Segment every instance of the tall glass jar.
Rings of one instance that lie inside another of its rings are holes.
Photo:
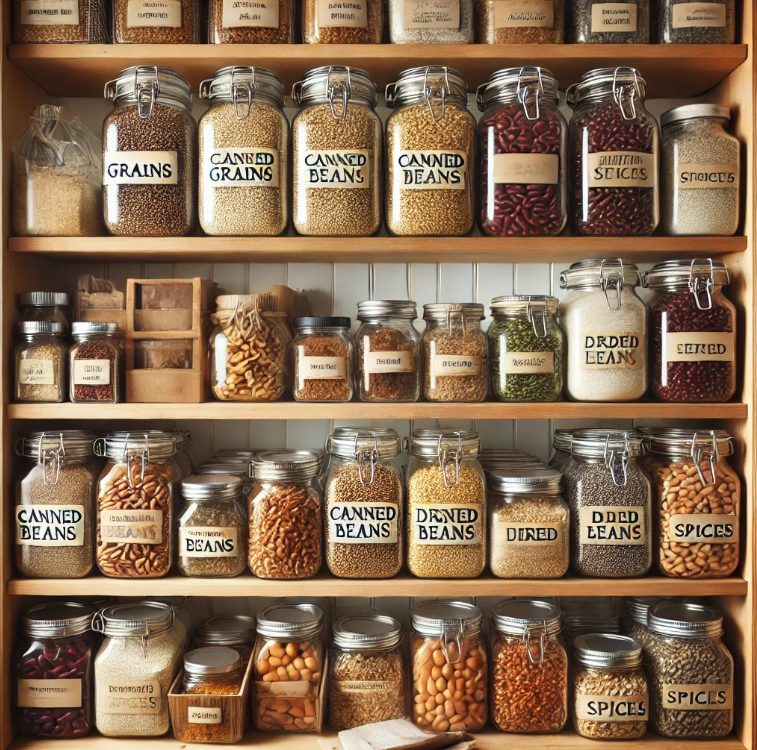
[[[48,4],[26,0],[13,0],[13,41],[18,44],[29,43],[79,43],[104,44],[109,41],[106,7],[106,0],[59,0],[55,3]]]
[[[65,340],[63,325],[59,322],[32,321],[18,323],[19,336],[20,340],[15,349],[15,400],[21,402],[62,402],[66,400],[68,385],[68,346]]]
[[[492,720],[500,731],[518,733],[558,733],[565,726],[568,716],[568,658],[560,636],[561,616],[558,606],[544,601],[523,599],[502,601],[492,609]]]
[[[422,0],[388,0],[388,7],[390,40],[392,44],[471,44],[474,40],[474,0],[437,0],[431,4]]]
[[[633,0],[627,3],[608,2],[604,0],[577,0],[571,4],[571,19],[568,34],[570,43],[611,44],[650,44],[650,16],[651,4],[650,0]]]
[[[427,430],[415,430],[408,440],[410,459],[407,471],[407,566],[413,575],[423,578],[475,578],[483,572],[486,562],[486,482],[483,470],[477,460],[480,449],[479,434],[470,430],[431,429]]]
[[[483,728],[487,720],[487,659],[486,646],[481,633],[483,616],[478,606],[464,602],[439,600],[421,602],[413,607],[411,614],[413,629],[411,648],[412,690],[414,711],[413,720],[422,730],[434,732],[459,731],[477,732]],[[453,695],[454,715],[447,712],[446,691]],[[454,699],[459,690],[463,697]]]
[[[19,573],[30,578],[82,578],[90,573],[94,564],[94,498],[99,465],[93,451],[94,433],[75,430],[32,433],[16,443],[16,453],[26,459],[16,487],[15,526],[15,560]]]
[[[571,399],[579,401],[632,401],[640,399],[646,392],[648,383],[647,342],[647,307],[635,292],[639,282],[639,272],[634,264],[622,259],[588,259],[573,264],[560,274],[560,287],[568,290],[559,307],[560,322],[565,332],[567,343],[567,362],[566,395]]]
[[[147,65],[127,68],[114,80],[106,83],[104,97],[114,101],[114,108],[103,123],[103,181],[104,221],[111,234],[122,236],[183,236],[194,230],[196,211],[196,125],[191,112],[192,101],[190,85],[181,73],[170,68]]]
[[[124,400],[124,383],[125,367],[123,333],[116,323],[82,322],[74,322],[72,327],[73,343],[69,351],[70,380],[70,401],[76,403],[117,403]]]
[[[263,732],[319,732],[324,718],[321,714],[321,697],[325,656],[322,638],[323,612],[316,604],[276,604],[259,614],[257,624],[257,638],[254,654],[253,723],[255,730]]]
[[[574,234],[600,236],[646,236],[653,232],[659,221],[659,130],[655,119],[644,107],[645,81],[634,67],[593,69],[582,76],[581,82],[568,88],[567,101],[573,111],[568,132],[570,186],[572,198],[572,225]]]
[[[547,69],[536,67],[521,67],[498,70],[477,89],[478,109],[484,113],[479,124],[479,147],[482,163],[478,190],[480,207],[479,224],[482,233],[491,236],[553,236],[561,233],[567,222],[567,125],[558,107],[559,94],[557,81]],[[517,0],[505,0],[522,8],[552,6],[552,0],[545,0],[524,4]],[[482,0],[490,5],[498,5],[502,0]],[[527,31],[543,31],[537,27]]]
[[[661,400],[675,402],[727,402],[736,391],[736,309],[721,291],[730,282],[729,272],[724,263],[707,258],[689,260],[670,260],[657,265],[644,275],[644,285],[654,292],[650,302],[650,318],[652,357],[652,393]]]
[[[157,6],[150,0],[112,0],[113,39],[114,43],[151,44],[198,44],[200,40],[201,19],[200,14],[200,0],[165,0]]]
[[[257,577],[271,579],[300,579],[313,577],[320,570],[322,550],[322,491],[318,479],[322,461],[319,455],[313,451],[284,450],[259,453],[253,461],[255,484],[249,498],[249,568]]]
[[[477,303],[434,303],[424,305],[424,318],[426,326],[421,338],[421,351],[424,375],[424,397],[430,401],[455,402],[481,402],[487,397],[489,376],[487,336],[481,329],[480,321],[484,319],[484,305]]]
[[[380,44],[382,39],[383,23],[383,0],[353,0],[347,3],[341,2],[325,2],[321,0],[303,0],[302,6],[303,18],[303,41],[307,44]]]
[[[185,654],[183,660],[184,670],[181,689],[184,694],[237,695],[241,690],[243,675],[243,668],[240,656],[236,650],[221,646],[199,647]],[[228,722],[228,717],[221,717]],[[223,730],[223,735],[229,730]]]
[[[524,3],[520,0],[476,0],[477,30],[477,42],[489,44],[562,44],[564,40],[564,28],[565,0],[533,0]]]
[[[294,42],[295,3],[291,0],[265,0],[253,2],[239,2],[235,0],[209,0],[208,41],[212,44],[290,44]]]
[[[21,618],[20,632],[13,661],[13,677],[15,681],[15,710],[16,726],[21,736],[39,739],[67,739],[83,737],[89,733],[93,725],[92,660],[93,639],[91,625],[94,610],[90,605],[74,602],[57,602],[34,605]]]
[[[254,617],[243,615],[218,615],[205,620],[198,625],[195,637],[196,648],[212,646],[224,646],[235,649],[240,655],[243,665],[247,664],[251,657],[256,638],[255,621]]]
[[[393,109],[386,123],[387,174],[386,183],[386,221],[389,232],[396,235],[462,236],[471,232],[475,221],[474,204],[476,122],[467,107],[467,84],[460,71],[437,65],[407,69],[401,72],[396,83],[388,84],[385,93],[387,106]]]
[[[17,304],[21,312],[21,321],[26,322],[55,322],[60,323],[64,332],[69,334],[71,327],[71,298],[69,294],[60,292],[27,292],[17,295]]]
[[[658,8],[657,43],[688,44],[733,44],[736,39],[736,0],[705,0],[701,2],[692,2],[688,0],[661,0]]]
[[[377,232],[381,224],[382,137],[383,127],[374,109],[377,103],[376,84],[366,71],[337,65],[312,69],[292,88],[292,98],[299,110],[292,123],[293,175],[293,221],[295,230],[300,234],[314,236],[368,236]]]
[[[286,229],[288,218],[288,146],[289,124],[283,111],[284,97],[283,85],[275,73],[265,68],[246,66],[230,66],[217,71],[212,79],[200,83],[199,97],[209,101],[210,107],[199,120],[199,177],[198,190],[199,220],[203,231],[210,235],[279,235]],[[264,1],[278,4],[278,0]]]

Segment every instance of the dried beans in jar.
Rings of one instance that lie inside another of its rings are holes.
[[[335,316],[337,317],[313,317],[297,318],[295,322],[296,333],[292,343],[294,376],[293,395],[296,401],[346,402],[351,400],[353,393],[354,344],[350,332],[351,321],[349,317]]]

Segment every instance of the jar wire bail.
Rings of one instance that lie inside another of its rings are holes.
[[[527,120],[532,121],[540,119],[540,97],[544,92],[543,82],[541,68],[525,66],[520,68],[517,85],[516,92],[518,100],[522,105]],[[538,77],[538,81],[535,86],[532,82],[524,86],[522,82],[524,71],[527,71],[533,75],[534,71]],[[529,94],[532,94],[533,110],[533,117],[529,110]]]
[[[544,662],[545,650],[545,642],[547,635],[547,630],[546,621],[543,620],[538,623],[528,623],[524,625],[524,632],[521,641],[525,646],[528,657],[530,663],[535,664],[541,664]],[[535,659],[532,651],[531,644],[532,637],[538,633],[539,658]]]
[[[231,79],[230,84],[232,95],[232,102],[234,106],[236,115],[238,119],[244,119],[249,115],[253,98],[256,90],[255,67],[253,66],[248,69],[251,71],[251,78],[250,82],[235,82],[235,75],[239,73],[240,67],[234,66],[231,72]],[[239,100],[241,94],[246,94],[246,100]],[[246,107],[243,106],[246,102]]]
[[[376,434],[364,434],[356,433],[354,440],[354,454],[358,464],[358,473],[361,485],[365,486],[374,483],[376,462],[378,459],[378,443]],[[360,449],[359,442],[360,436],[370,441],[372,436],[373,447],[369,449]],[[370,471],[370,478],[366,482],[364,474],[369,467]]]
[[[450,88],[448,73],[448,68],[445,66],[426,66],[424,74],[423,94],[428,107],[434,121],[440,120],[445,117],[446,109],[446,95]],[[444,83],[440,88],[438,84],[428,85],[428,78],[429,72],[433,70],[435,72],[443,72]],[[441,101],[441,112],[438,118],[434,108],[433,102],[437,95]]]
[[[616,311],[620,309],[622,305],[622,292],[624,280],[624,264],[622,258],[615,259],[602,259],[600,266],[600,286],[606,297],[610,309]],[[614,289],[615,295],[613,300],[611,293]]]
[[[629,453],[630,452],[627,432],[622,434],[622,441],[619,446],[618,439],[621,435],[610,433],[605,437],[604,455],[605,465],[610,471],[613,482],[617,487],[627,486],[628,476],[627,472]],[[622,478],[622,482],[618,480]]]
[[[465,624],[463,618],[453,623],[445,621],[443,627],[442,648],[446,661],[453,664],[464,659],[463,651],[465,635]],[[457,649],[457,658],[454,658],[449,652],[449,645],[454,643]]]
[[[534,333],[537,338],[546,338],[547,334],[547,306],[545,300],[535,300],[529,296],[527,306],[527,320],[532,323]]]
[[[351,71],[349,67],[345,67],[347,78],[346,82],[331,83],[331,77],[334,67],[330,66],[328,70],[326,85],[327,85],[327,97],[331,112],[334,119],[346,120],[348,112],[348,105],[352,92]],[[341,91],[342,109],[341,118],[337,115],[335,107],[335,97],[337,89]]]
[[[716,435],[712,432],[712,450],[706,450],[704,446],[697,446],[698,433],[695,432],[692,438],[691,445],[691,456],[695,463],[697,473],[703,485],[714,485],[716,482],[715,463],[719,462],[720,456]],[[703,461],[707,462],[709,469],[711,480],[707,480],[702,472],[701,465]]]
[[[462,433],[458,431],[453,432],[457,437],[457,450],[451,450],[446,445],[443,447],[442,442],[444,437],[443,433],[439,435],[438,440],[437,453],[445,487],[456,486],[459,480],[460,464],[463,453],[462,438]],[[447,469],[447,465],[454,460],[455,470],[455,475],[454,482],[450,483],[448,478]]]
[[[712,309],[712,299],[711,288],[715,285],[714,272],[714,266],[712,258],[701,259],[696,258],[691,261],[689,283],[689,290],[694,295],[698,310],[708,310]],[[705,266],[708,272],[706,275],[697,271],[697,267]]]
[[[613,75],[613,82],[612,86],[613,96],[624,120],[635,120],[637,117],[636,104],[636,98],[641,96],[637,70],[633,68],[625,66],[615,67]],[[619,72],[624,73],[632,73],[634,82],[632,86],[622,85],[618,86],[617,79]],[[631,104],[627,114],[626,108],[626,104]]]
[[[136,97],[138,106],[138,114],[141,119],[146,119],[152,114],[155,101],[160,92],[157,66],[141,65],[136,68],[134,76],[134,96]],[[144,83],[140,84],[139,77],[141,72],[152,73],[152,79]]]

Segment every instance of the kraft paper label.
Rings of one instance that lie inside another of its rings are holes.
[[[395,170],[394,185],[402,190],[417,189],[450,190],[464,190],[466,185],[467,163],[467,156],[464,151],[444,150],[414,150],[410,151],[400,151],[395,158]]]
[[[347,693],[378,693],[383,694],[392,692],[397,689],[397,683],[386,681],[363,681],[349,680],[337,682],[339,684],[334,686],[338,692]]]
[[[15,510],[16,524],[16,544],[23,546],[54,547],[75,547],[84,545],[84,505],[18,505]]]
[[[483,514],[483,506],[479,504],[414,504],[411,509],[413,530],[412,537],[413,543],[423,545],[474,545],[482,543]],[[454,473],[454,468],[448,469]]]
[[[99,514],[100,538],[103,543],[115,543],[119,544],[128,543],[158,545],[163,543],[163,510],[102,510]]]
[[[133,715],[157,715],[161,714],[162,699],[160,682],[156,680],[126,681],[108,680],[99,678],[95,681],[96,689],[96,703],[98,713]]]
[[[222,17],[222,28],[256,27],[263,28],[279,28],[279,0],[223,0]]]
[[[370,336],[364,336],[364,371],[368,374],[393,373],[410,373],[414,371],[412,357],[412,352],[408,350],[402,351],[369,351],[370,341]]]
[[[565,528],[564,524],[554,523],[535,524],[531,523],[518,523],[495,520],[492,526],[492,537],[491,544],[495,547],[499,545],[508,546],[553,546],[566,544],[562,534]]]
[[[364,544],[398,544],[398,508],[397,504],[359,502],[355,503],[344,502],[342,503],[332,503],[328,508],[328,525],[329,543]]]
[[[238,556],[238,529],[233,527],[190,527],[184,526],[179,529],[180,547],[179,554],[184,557],[197,558],[207,558],[211,557],[226,558]]]
[[[642,721],[648,721],[649,715],[649,698],[647,694],[619,696],[605,695],[590,695],[576,694],[576,718],[580,720],[609,722]]]
[[[663,684],[661,692],[662,708],[686,711],[700,711],[727,710],[732,708],[732,685],[728,684]]]
[[[21,25],[43,26],[52,25],[79,25],[80,21],[79,12],[79,0],[22,0],[20,5],[18,18]]]
[[[498,184],[559,184],[559,156],[555,154],[527,154],[511,153],[509,154],[495,154],[493,158],[493,168],[494,182]]]
[[[588,177],[589,188],[606,188],[610,187],[633,188],[654,188],[656,179],[655,170],[655,155],[650,153],[626,151],[591,153],[587,155]]]
[[[205,155],[203,168],[207,186],[212,187],[279,187],[280,162],[278,150],[265,148],[223,148],[208,151]]]
[[[648,543],[645,531],[646,525],[646,508],[642,506],[587,506],[580,508],[580,544],[589,545],[640,545]]]
[[[313,683],[305,680],[300,681],[278,682],[272,682],[256,681],[256,692],[255,694],[258,698],[267,694],[278,696],[291,697],[308,697],[311,693],[313,689]]]
[[[73,379],[74,385],[87,385],[110,384],[111,380],[111,360],[74,360],[73,365]]]
[[[508,375],[529,374],[554,374],[555,370],[554,365],[554,352],[536,352],[532,353],[510,352],[505,352],[503,356],[502,367],[503,373]]]
[[[23,359],[19,361],[19,382],[24,385],[55,385],[55,374],[52,360],[34,359]]]
[[[586,370],[607,370],[612,369],[639,370],[644,364],[646,344],[644,333],[595,333],[580,333],[580,368]]]
[[[145,185],[178,185],[178,159],[176,151],[115,151],[104,154],[104,185],[138,184]]]
[[[718,3],[691,2],[693,3],[681,3],[673,5],[672,22],[673,28],[712,27],[722,28],[726,26],[726,5]]]
[[[404,0],[404,29],[460,29],[460,0]]]
[[[552,0],[495,0],[494,25],[496,29],[505,28],[552,28],[554,24],[554,10]]]
[[[735,334],[731,332],[706,333],[690,332],[667,333],[663,331],[663,346],[667,362],[734,361],[735,357]]]
[[[431,361],[432,377],[461,376],[477,376],[482,374],[482,357],[478,355],[465,356],[459,355],[433,355]]]
[[[637,5],[633,3],[596,3],[592,7],[591,33],[598,33],[607,32],[626,33],[637,32]]]
[[[349,189],[369,188],[371,184],[370,163],[370,155],[368,150],[320,150],[318,151],[304,151],[300,166],[300,179],[304,178],[304,182],[307,187]]]
[[[321,27],[336,27],[367,28],[368,24],[367,4],[368,0],[317,0],[316,9],[316,26]]]
[[[82,708],[82,681],[78,679],[18,679],[17,683],[18,689],[18,706],[22,708]]]
[[[737,543],[739,539],[739,517],[734,515],[688,514],[672,515],[667,522],[667,536],[669,541],[674,542],[701,543]]]
[[[222,723],[222,707],[217,707],[188,706],[188,716],[187,720],[189,724],[201,724],[218,725]]]
[[[300,355],[297,360],[297,376],[300,389],[304,388],[304,382],[307,380],[346,380],[346,361],[344,357],[310,356],[304,356],[302,353],[304,346],[300,346]]]
[[[736,189],[739,179],[739,171],[737,166],[731,165],[689,163],[678,165],[676,185],[678,189]],[[674,8],[681,7],[675,4]]]
[[[181,0],[128,0],[127,11],[127,28],[152,27],[161,27],[182,28],[182,17]]]

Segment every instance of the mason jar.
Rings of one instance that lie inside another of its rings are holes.
[[[235,2],[235,0],[209,0],[208,41],[212,44],[294,44],[295,4],[292,0],[264,0],[260,2]]]
[[[237,695],[241,691],[243,675],[243,668],[240,656],[236,650],[222,646],[199,647],[185,654],[183,658],[183,673],[181,691],[186,694]],[[222,717],[222,721],[229,721],[228,717]]]
[[[659,222],[659,132],[656,120],[646,109],[644,103],[646,82],[635,68],[626,67],[592,69],[583,75],[580,82],[567,89],[567,102],[573,111],[568,130],[570,188],[572,196],[572,226],[575,234],[598,236],[644,236],[652,234]]]
[[[65,401],[68,388],[68,346],[64,337],[64,328],[60,322],[30,321],[18,323],[19,341],[15,348],[15,400],[19,402],[42,402],[59,403]]]
[[[478,109],[484,113],[479,123],[479,146],[481,162],[481,175],[479,181],[479,226],[483,234],[491,236],[555,236],[562,232],[567,222],[567,125],[558,107],[559,94],[557,81],[550,71],[537,67],[504,68],[492,74],[487,82],[478,87],[476,94]],[[533,7],[552,6],[552,0],[539,0]],[[495,6],[502,0],[483,0]],[[542,31],[530,28],[526,31]]]
[[[671,599],[671,597],[645,596],[624,598],[623,625],[622,629],[625,634],[631,637],[639,643],[644,650],[647,646],[647,642],[651,636],[651,632],[648,626],[648,617],[651,610],[656,604],[662,601]]]
[[[196,648],[212,646],[224,646],[232,648],[238,652],[244,666],[248,663],[251,657],[256,638],[255,621],[254,617],[243,615],[219,615],[208,618],[199,624],[195,636],[195,644]]]
[[[73,344],[69,350],[70,400],[74,403],[117,403],[124,400],[124,382],[125,370],[123,333],[116,323],[84,322],[74,322],[72,328]]]
[[[657,43],[686,44],[733,44],[736,39],[736,0],[704,0],[704,2],[690,2],[686,0],[661,0],[658,8]]]
[[[17,304],[21,312],[21,322],[55,322],[60,323],[64,332],[69,333],[71,329],[71,298],[69,294],[58,292],[25,292],[17,295]]]

